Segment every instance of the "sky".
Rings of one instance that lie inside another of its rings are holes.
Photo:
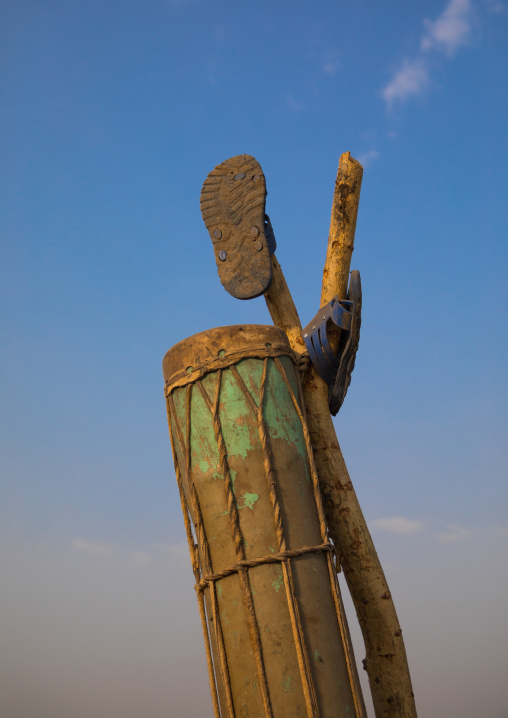
[[[236,154],[253,154],[263,166],[269,192],[267,206],[278,243],[277,254],[305,325],[318,309],[335,176],[340,154],[348,150],[365,166],[352,268],[361,270],[364,297],[362,336],[351,388],[335,423],[346,462],[388,578],[404,634],[420,718],[507,718],[508,606],[507,356],[508,8],[507,0],[314,1],[234,3],[229,0],[3,0],[0,6],[0,135],[2,142],[0,241],[0,543],[1,573],[0,714],[6,718],[182,718],[212,715],[202,638],[167,431],[161,364],[164,353],[183,338],[218,325],[271,322],[263,298],[241,303],[225,293],[218,279],[211,244],[199,210],[201,184],[213,166]],[[360,671],[364,652],[351,603],[347,605]]]

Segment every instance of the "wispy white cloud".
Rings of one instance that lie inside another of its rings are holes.
[[[466,540],[470,536],[471,532],[470,530],[456,524],[449,524],[446,531],[439,533],[433,535],[439,541],[443,543],[447,543],[460,542]]]
[[[379,152],[375,149],[372,149],[364,153],[363,153],[355,158],[359,161],[362,166],[366,167],[373,163],[379,156]]]
[[[290,110],[297,113],[302,111],[306,107],[303,103],[296,99],[292,93],[287,93],[286,98],[286,103]]]
[[[334,49],[335,50],[328,50],[325,54],[322,66],[323,71],[330,76],[334,76],[340,68],[341,62],[341,55],[339,51]]]
[[[413,60],[404,59],[401,68],[397,71],[392,79],[381,92],[386,102],[390,110],[396,100],[404,100],[413,95],[418,95],[422,93],[429,81],[428,70],[427,66],[423,58],[417,58]]]
[[[71,543],[71,548],[82,553],[100,556],[115,556],[122,560],[129,560],[140,565],[146,565],[163,560],[163,561],[186,566],[190,563],[189,550],[186,542],[175,543],[171,544],[162,544],[156,543],[149,547],[132,550],[129,551],[125,546],[114,546],[109,543],[102,543],[89,541],[78,538],[74,538]]]
[[[183,541],[184,542],[169,544],[154,544],[152,548],[157,552],[158,551],[169,555],[171,561],[177,563],[187,565],[190,561],[189,550],[187,542]]]
[[[396,101],[402,102],[413,96],[421,95],[429,84],[431,63],[430,59],[433,54],[444,54],[451,58],[460,47],[468,43],[472,33],[474,21],[474,9],[471,0],[450,0],[435,21],[424,19],[425,30],[420,41],[420,50],[414,58],[405,58],[381,93],[390,111]]]
[[[487,12],[494,14],[506,13],[506,9],[503,3],[498,0],[483,0],[486,8]]]
[[[113,549],[111,545],[106,543],[97,543],[84,540],[77,538],[72,541],[71,545],[73,549],[83,552],[96,555],[113,555]]]
[[[376,519],[371,522],[372,525],[379,529],[385,530],[398,535],[407,534],[413,534],[419,532],[424,526],[424,522],[417,520],[413,520],[400,516],[393,517]]]
[[[449,55],[453,55],[460,46],[467,43],[471,34],[472,14],[472,5],[470,0],[451,0],[435,21],[425,20],[426,31],[421,41],[421,50],[425,52],[431,50],[437,50],[442,51]]]

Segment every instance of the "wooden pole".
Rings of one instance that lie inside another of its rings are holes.
[[[328,406],[328,387],[311,366],[304,379],[303,390],[308,422],[330,534],[341,557],[341,564],[357,613],[365,644],[366,654],[364,665],[369,677],[376,718],[416,718],[416,710],[402,634],[388,586],[342,455]],[[327,256],[323,275],[322,304],[326,303],[336,294],[341,298],[345,298],[354,238],[363,168],[347,153],[341,155],[335,188]],[[299,318],[279,264],[273,256],[274,277],[271,289],[265,295],[269,311],[275,324],[285,329],[293,349],[301,353],[303,342]]]
[[[300,355],[306,351],[305,344],[302,334],[302,327],[298,312],[282,271],[282,269],[275,255],[272,255],[272,274],[273,278],[271,287],[264,295],[272,320],[275,325],[283,329],[287,335],[292,349]]]
[[[363,172],[363,166],[346,151],[340,158],[334,193],[326,259],[323,272],[321,299],[321,306],[327,304],[336,295],[345,300],[347,292],[351,259],[354,247],[354,242]]]

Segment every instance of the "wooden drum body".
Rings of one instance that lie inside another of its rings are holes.
[[[170,434],[202,620],[215,715],[226,717],[352,718],[365,715],[337,582],[333,547],[329,542],[293,355],[284,332],[273,326],[248,325],[216,328],[182,341],[166,354],[163,365]]]

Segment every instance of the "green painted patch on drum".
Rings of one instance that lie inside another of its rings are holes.
[[[265,394],[263,415],[271,438],[276,439],[281,439],[286,443],[294,446],[301,457],[306,458],[306,448],[301,423],[290,394],[283,378],[273,358],[268,358],[267,383]],[[253,359],[247,359],[237,363],[237,370],[255,402],[259,407],[260,390],[264,367],[264,362]],[[282,356],[280,359],[294,395],[298,397],[298,386],[293,363],[290,358]]]
[[[257,418],[231,370],[226,369],[222,371],[220,393],[220,419],[222,435],[225,441],[228,457],[246,459],[259,445]],[[301,423],[286,385],[274,361],[271,357],[268,361],[267,380],[263,414],[270,437],[294,446],[306,465],[306,448]],[[216,479],[223,478],[219,470],[219,454],[212,414],[198,387],[193,387],[191,403],[191,453],[193,462],[205,475],[214,467],[210,478]],[[257,407],[265,362],[248,359],[238,362],[237,369]],[[180,427],[185,438],[187,393],[184,387],[173,392],[174,401]],[[202,378],[202,383],[212,404],[216,395],[218,374],[213,372]],[[293,391],[298,396],[298,386],[292,361],[287,357],[280,357]]]
[[[247,493],[247,492],[240,498],[243,498],[245,503],[244,502],[244,506],[239,506],[239,508],[249,508],[252,510],[254,509],[254,505],[259,499],[259,495],[252,493]]]
[[[281,685],[285,693],[292,693],[293,690],[292,685],[293,680],[292,676],[287,676],[281,683]]]
[[[243,496],[240,497],[244,502],[242,506],[235,498],[237,509],[240,510],[246,508],[253,510],[255,504],[259,499],[259,494],[250,493],[246,492]],[[228,514],[230,510],[227,509],[213,516],[217,519]],[[248,542],[243,541],[244,545],[248,547]]]
[[[241,389],[230,370],[225,370],[222,376],[220,399],[220,416],[222,432],[227,449],[228,456],[246,458],[249,452],[254,449],[252,442],[255,425],[253,414]]]
[[[190,439],[192,468],[198,467],[202,473],[207,473],[212,467],[219,467],[219,453],[216,440],[211,413],[199,389],[194,386],[192,390],[191,405]],[[177,419],[184,442],[187,442],[187,391],[186,386],[173,391],[173,399],[177,415]]]
[[[240,376],[251,395],[257,407],[259,404],[259,400],[260,386],[263,368],[263,363],[257,359],[243,359],[236,364],[236,368]]]
[[[324,663],[319,651],[315,649],[314,656],[314,661],[320,664],[319,668],[322,674],[324,670],[323,662]]]
[[[272,587],[277,593],[283,584],[283,573],[282,568],[279,564],[275,566],[276,579],[272,583]]]
[[[281,439],[287,443],[294,446],[301,457],[306,459],[306,447],[301,422],[285,382],[273,360],[270,359],[267,378],[267,387],[264,411],[265,418],[271,438]],[[282,356],[281,361],[295,396],[299,396],[297,386],[293,386],[294,370],[291,360]]]

